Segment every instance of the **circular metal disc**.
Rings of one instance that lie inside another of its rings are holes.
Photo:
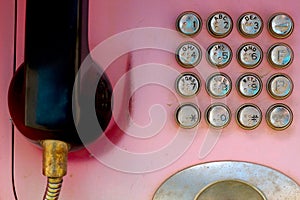
[[[198,194],[196,199],[195,200],[228,200],[266,200],[262,193],[254,187],[244,182],[236,180],[224,180],[222,181],[218,181],[212,184],[205,188]]]
[[[189,200],[193,200],[199,197],[199,193],[207,188],[216,182],[233,180],[242,182],[250,187],[250,186],[261,194],[260,199],[264,197],[269,200],[278,199],[280,196],[280,199],[300,199],[300,187],[295,181],[278,171],[268,167],[261,165],[246,162],[230,161],[222,161],[216,162],[205,163],[193,166],[180,171],[169,178],[159,187],[153,197],[153,200],[180,200],[184,199]]]

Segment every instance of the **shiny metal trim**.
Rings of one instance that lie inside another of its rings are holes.
[[[218,161],[216,162],[212,162],[204,163],[188,167],[174,174],[168,178],[159,186],[154,195],[152,200],[193,200],[202,189],[217,181],[224,180],[239,180],[247,183],[253,186],[263,193],[267,200],[283,199],[290,200],[300,199],[300,187],[294,180],[281,172],[269,167],[262,165],[248,162],[236,161]]]

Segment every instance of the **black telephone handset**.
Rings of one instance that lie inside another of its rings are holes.
[[[66,155],[69,150],[75,150],[83,146],[83,145],[77,133],[72,114],[72,92],[76,74],[81,64],[89,52],[87,36],[88,34],[88,0],[68,0],[64,1],[56,0],[49,1],[27,0],[26,2],[25,55],[24,62],[15,74],[10,85],[8,98],[10,114],[15,125],[24,136],[34,143],[43,145],[44,151],[44,174],[48,176],[60,176],[66,173],[58,174],[53,175],[53,171],[57,171],[54,166],[49,166],[51,162],[58,163],[66,161]],[[101,73],[102,75],[99,81],[95,98],[95,106],[97,117],[102,129],[105,130],[111,118],[111,103],[112,87],[106,75]],[[64,151],[63,159],[47,157],[50,153],[58,154],[58,151]],[[52,194],[45,194],[44,199],[51,195],[58,199],[59,191],[57,190]],[[92,141],[99,137],[102,133],[97,134],[86,137]],[[61,184],[62,179],[51,181],[57,184]]]

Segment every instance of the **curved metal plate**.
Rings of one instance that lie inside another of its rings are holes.
[[[213,162],[196,165],[185,169],[175,174],[168,179],[159,187],[154,195],[153,200],[194,200],[201,190],[205,189],[207,186],[212,184],[221,180],[238,180],[250,184],[258,190],[262,192],[266,199],[270,200],[274,199],[295,200],[300,199],[300,188],[298,184],[290,178],[280,172],[268,167],[256,164],[246,162],[230,161],[222,161],[218,162]]]

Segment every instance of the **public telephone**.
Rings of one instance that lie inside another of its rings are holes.
[[[10,152],[11,146],[14,152],[4,155],[0,161],[6,168],[0,183],[5,185],[5,192],[0,192],[0,199],[13,199],[13,190],[18,199],[42,199],[45,183],[41,170],[41,149],[29,143],[28,138],[36,143],[49,139],[61,140],[72,146],[68,161],[68,172],[65,176],[59,199],[166,200],[183,199],[192,200],[215,199],[300,199],[300,179],[298,154],[300,137],[298,133],[299,99],[298,85],[299,23],[298,12],[300,5],[296,0],[286,1],[277,0],[271,1],[254,0],[248,3],[236,0],[150,1],[127,0],[123,1],[69,1],[63,4],[58,1],[56,6],[52,3],[32,6],[27,2],[38,3],[33,0],[23,1],[17,1],[17,31],[16,52],[8,51],[1,61],[1,78],[6,81],[0,90],[10,102],[0,104],[5,113],[1,121],[1,145],[5,152]],[[18,71],[13,77],[13,63],[5,65],[15,52]],[[43,67],[23,70],[27,62],[36,63],[42,62]],[[10,20],[10,26],[1,19],[1,27],[9,29],[12,35],[14,20]],[[14,138],[9,137],[11,125],[9,121],[10,116],[15,127]],[[67,96],[57,89],[62,85],[68,90]],[[45,17],[47,23],[39,24],[38,15]],[[13,2],[5,3],[13,14]],[[59,97],[68,100],[68,106],[64,107],[65,101],[58,101]],[[52,63],[61,74],[50,70]],[[12,50],[13,41],[11,36],[8,46]],[[60,28],[69,32],[58,35]],[[54,40],[38,41],[44,37]],[[45,137],[44,131],[51,134]],[[59,15],[68,17],[60,19]],[[8,183],[11,178],[14,184]],[[61,9],[55,9],[61,4]],[[16,91],[13,84],[18,86]],[[0,39],[5,40],[5,35]]]

